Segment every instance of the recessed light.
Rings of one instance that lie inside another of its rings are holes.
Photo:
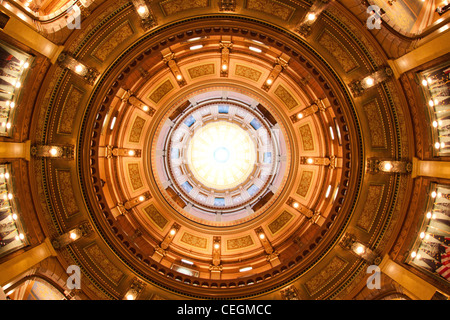
[[[250,50],[255,52],[260,53],[262,52],[262,50],[256,47],[250,46],[249,47]]]
[[[204,46],[200,44],[201,45],[195,45],[190,47],[190,50],[197,50],[202,48]]]
[[[239,269],[239,272],[244,272],[252,270],[252,269],[251,265],[250,267],[246,267]]]

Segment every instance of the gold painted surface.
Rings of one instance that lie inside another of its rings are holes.
[[[185,231],[180,239],[180,241],[192,246],[204,249],[208,248],[207,247],[207,242],[208,242],[207,238],[200,237],[186,232]]]
[[[144,118],[137,116],[134,122],[130,132],[129,141],[131,143],[139,143],[143,128],[146,122],[146,121]]]
[[[303,197],[307,197],[306,196],[308,192],[312,181],[313,175],[313,171],[306,171],[306,170],[302,172],[302,174],[299,185],[297,189],[297,194],[298,194]]]
[[[245,236],[237,238],[227,240],[227,250],[234,250],[244,248],[250,246],[254,244],[252,237],[250,235],[246,235],[248,236]]]
[[[371,185],[368,190],[368,194],[365,202],[364,207],[357,222],[358,226],[368,232],[370,229],[378,212],[381,202],[384,189],[384,185]]]
[[[235,70],[235,74],[238,76],[244,77],[253,81],[259,81],[260,78],[262,74],[263,73],[255,69],[242,65],[237,64]]]
[[[155,208],[153,204],[151,204],[143,209],[145,212],[154,223],[160,230],[163,230],[166,226],[168,222],[168,220]]]
[[[215,66],[212,62],[211,64],[206,64],[194,67],[188,69],[189,76],[193,79],[204,76],[209,75],[215,74]]]
[[[343,44],[327,30],[325,30],[318,39],[318,43],[324,47],[336,60],[341,66],[345,72],[349,72],[359,67],[359,66],[348,51],[345,46],[341,45]]]
[[[94,243],[83,248],[83,250],[89,257],[94,263],[99,270],[110,280],[117,285],[118,285],[124,276],[121,270],[112,263],[98,245]]]
[[[68,170],[57,170],[56,172],[57,180],[57,184],[66,217],[68,218],[75,214],[79,212],[79,208],[76,201],[72,184],[71,172]]]
[[[134,34],[134,32],[128,20],[127,22],[123,24],[117,28],[111,31],[107,37],[93,50],[92,56],[93,56],[101,61],[105,61],[110,54],[121,44]]]
[[[372,148],[386,148],[387,146],[385,126],[378,103],[375,99],[369,103],[362,106],[365,113],[367,120],[369,128]]]
[[[311,280],[306,281],[305,285],[310,295],[312,295],[316,293],[325,286],[337,276],[348,263],[341,258],[336,256],[317,274],[310,279]]]
[[[267,14],[274,16],[285,21],[289,21],[293,14],[296,9],[281,2],[272,0],[246,0],[246,8],[248,9],[266,13]]]
[[[281,230],[293,217],[293,215],[287,211],[283,211],[279,216],[270,223],[269,223],[268,227],[272,234],[275,234]]]
[[[74,126],[74,121],[77,114],[78,109],[85,92],[72,85],[69,90],[66,96],[60,117],[58,127],[58,131],[56,131],[60,134],[71,134]]]
[[[140,175],[139,164],[137,163],[129,163],[128,166],[128,171],[130,179],[130,182],[134,190],[137,190],[143,187],[143,183]]]
[[[191,0],[187,1],[183,0],[165,0],[167,1],[162,1],[159,3],[164,14],[164,15],[168,16],[176,13],[192,9],[209,7],[210,5],[210,0]]]
[[[149,97],[150,99],[156,103],[157,103],[168,93],[173,89],[174,89],[174,86],[170,80],[167,80],[161,84]]]
[[[298,104],[296,100],[291,94],[288,90],[281,85],[279,85],[274,92],[280,99],[288,108],[290,110],[296,107]]]
[[[313,151],[314,149],[314,142],[313,137],[310,126],[309,124],[302,125],[304,126],[299,127],[299,132],[301,137],[303,149],[305,151]]]

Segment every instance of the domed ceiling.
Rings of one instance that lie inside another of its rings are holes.
[[[142,20],[132,2],[118,1],[104,3],[82,19],[82,29],[74,31],[65,44],[63,52],[47,74],[39,95],[32,127],[33,147],[52,146],[68,152],[65,157],[37,157],[30,160],[36,187],[32,194],[42,208],[42,224],[52,239],[82,225],[84,236],[58,250],[58,259],[65,265],[80,265],[86,294],[95,299],[124,299],[131,289],[136,299],[159,298],[252,298],[279,299],[290,292],[303,299],[342,299],[363,282],[368,265],[376,263],[391,246],[411,190],[410,177],[404,174],[376,173],[371,166],[374,161],[408,161],[412,153],[411,129],[397,81],[389,71],[384,53],[361,23],[338,3],[330,3],[316,18],[308,32],[304,33],[304,19],[313,6],[307,1],[237,1],[236,5],[226,6],[224,2],[166,0],[148,4],[149,18]],[[373,253],[370,259],[354,252],[348,245],[348,239],[355,239]],[[375,83],[365,87],[357,82],[372,75]]]

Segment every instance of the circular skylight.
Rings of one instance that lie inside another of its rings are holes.
[[[231,189],[236,187],[246,180],[254,169],[256,157],[256,147],[249,133],[237,124],[227,121],[215,121],[207,124],[196,131],[188,146],[187,158],[188,166],[191,170],[195,178],[206,187],[218,190]]]

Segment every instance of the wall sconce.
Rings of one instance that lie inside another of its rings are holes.
[[[230,57],[229,59],[230,49],[234,46],[231,42],[231,37],[222,37],[222,41],[220,42],[221,54],[221,65],[220,76],[223,77],[228,77],[229,67],[229,63]]]
[[[354,96],[358,96],[362,95],[364,91],[377,85],[385,81],[389,78],[393,76],[393,72],[391,68],[386,67],[373,73],[363,78],[364,79],[354,81],[349,84],[351,90]]]
[[[92,233],[92,226],[87,222],[85,222],[78,226],[79,227],[74,228],[52,240],[52,244],[55,249],[59,249],[64,247],[77,241],[82,238],[87,236]]]
[[[125,294],[123,300],[137,300],[138,296],[141,294],[144,289],[146,285],[144,282],[136,278],[135,278],[132,283],[130,287]]]
[[[234,12],[236,8],[236,0],[220,0],[219,3],[219,11],[229,11]]]
[[[168,49],[166,49],[161,52],[163,56],[163,60],[170,69],[177,81],[180,86],[184,86],[186,83],[180,69],[179,68],[176,62],[175,58],[175,54]]]
[[[59,146],[61,145],[36,145],[31,147],[30,152],[31,156],[38,158],[51,158],[68,160],[72,160],[74,157],[74,145]]]
[[[412,162],[406,161],[385,160],[375,159],[368,159],[367,166],[369,172],[373,174],[379,173],[392,174],[408,174],[412,172]]]
[[[114,147],[110,145],[109,145],[107,146],[106,147],[106,158],[111,159],[109,158],[116,157],[137,157],[137,158],[141,157],[141,153],[142,153],[140,149],[119,148]]]
[[[346,233],[341,240],[339,244],[343,249],[350,251],[357,256],[360,257],[370,264],[374,264],[378,265],[381,261],[381,257],[373,251],[366,245],[356,239],[356,236],[350,233]]]
[[[141,20],[141,25],[144,30],[148,30],[155,26],[157,24],[156,19],[153,15],[150,8],[147,4],[145,0],[132,0],[134,6],[137,13]]]
[[[64,52],[59,55],[57,60],[60,66],[67,69],[71,71],[82,78],[92,86],[99,75],[99,72],[95,69],[87,66],[80,62],[79,62],[68,54]]]

